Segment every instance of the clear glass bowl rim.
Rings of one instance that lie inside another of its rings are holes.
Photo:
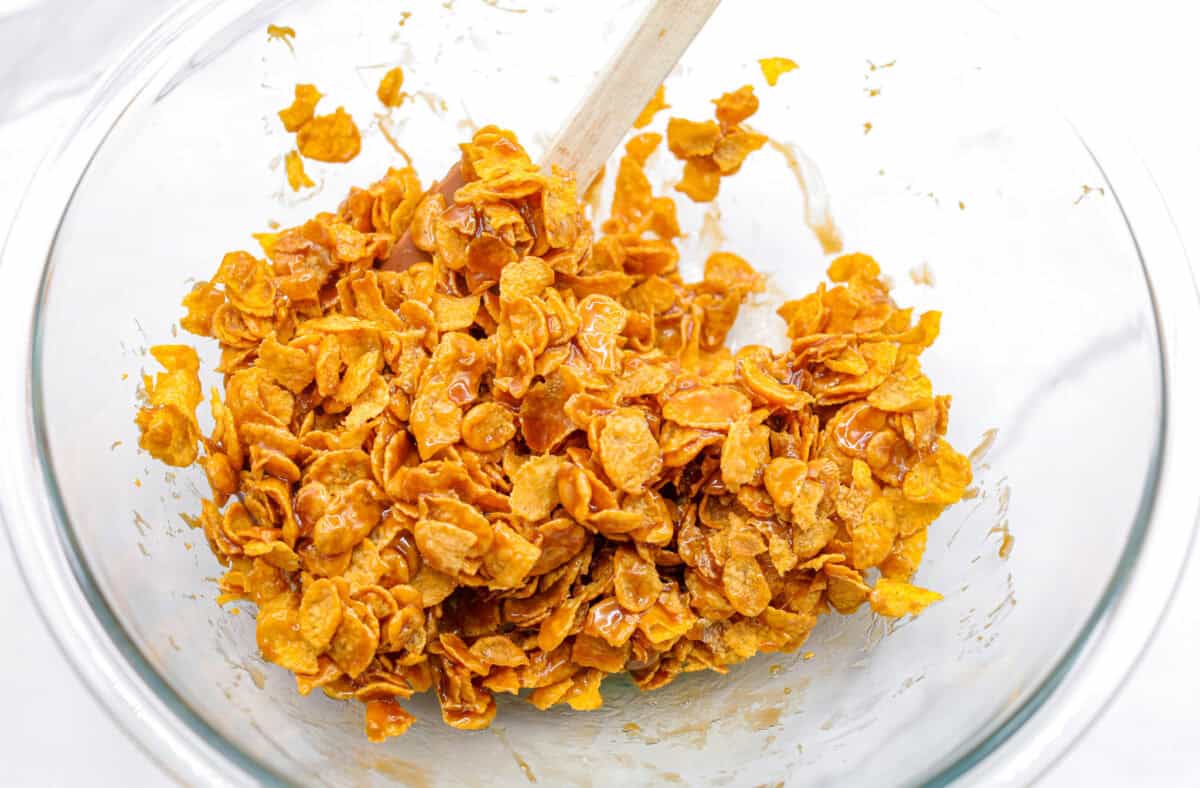
[[[80,550],[62,503],[47,448],[40,392],[40,315],[53,274],[50,259],[59,222],[92,156],[123,109],[158,70],[177,56],[167,50],[183,36],[207,36],[245,12],[245,5],[231,0],[183,0],[133,44],[93,92],[83,115],[45,158],[18,213],[0,261],[0,321],[22,349],[0,360],[0,368],[27,384],[0,391],[0,431],[4,432],[0,507],[22,575],[58,645],[94,695],[134,741],[170,773],[187,782],[287,784],[287,779],[247,756],[194,713],[145,659],[104,599]],[[1186,406],[1200,395],[1200,354],[1188,348],[1187,337],[1200,335],[1200,300],[1175,226],[1148,172],[1122,142],[1105,136],[1103,119],[1073,111],[1082,143],[1092,155],[1123,215],[1138,251],[1157,318],[1163,397],[1157,446],[1129,539],[1107,588],[1074,643],[1036,691],[982,742],[923,779],[923,785],[945,785],[965,776],[1010,784],[1026,784],[1056,761],[1105,707],[1152,637],[1171,598],[1195,531],[1198,498],[1186,481],[1185,450],[1177,436],[1200,430],[1200,418]]]

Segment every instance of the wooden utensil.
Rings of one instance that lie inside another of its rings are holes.
[[[645,106],[719,4],[721,0],[654,0],[651,6],[601,73],[560,131],[544,156],[541,165],[546,171],[555,166],[575,172],[581,194],[589,186]],[[416,248],[407,232],[395,244],[388,259],[380,265],[384,270],[401,271],[429,256]],[[453,202],[453,194],[464,182],[457,163],[431,190],[441,193],[448,203]]]

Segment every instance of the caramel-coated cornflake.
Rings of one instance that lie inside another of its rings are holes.
[[[757,112],[759,106],[759,102],[750,85],[744,85],[737,90],[724,94],[713,102],[716,108],[715,113],[717,118],[723,126],[730,127],[736,126]]]
[[[399,107],[403,102],[405,95],[402,91],[404,80],[403,70],[399,65],[387,71],[381,80],[377,88],[376,95],[380,102],[388,107]]]
[[[463,442],[472,449],[485,452],[500,449],[512,439],[516,433],[514,414],[510,408],[493,401],[482,403],[473,407],[464,417],[461,427]]]
[[[936,592],[914,586],[902,581],[886,578],[879,579],[870,593],[870,605],[879,614],[897,618],[907,615],[917,615],[929,605],[942,599],[942,595]]]
[[[682,391],[667,399],[663,406],[663,417],[682,426],[727,432],[734,422],[750,414],[751,406],[749,398],[743,393],[733,388],[704,386]]]
[[[645,414],[637,408],[621,408],[607,415],[600,433],[599,450],[602,464],[606,473],[618,489],[627,492],[640,492],[649,481],[658,476],[662,468],[661,450],[648,425]]]
[[[315,108],[323,95],[311,84],[297,84],[294,88],[294,98],[292,104],[278,113],[284,127],[288,132],[297,132],[314,117]]]
[[[721,136],[721,127],[714,121],[695,122],[680,118],[670,118],[667,129],[667,137],[669,149],[679,159],[712,155]]]
[[[299,621],[299,603],[294,593],[282,593],[271,598],[260,606],[257,618],[257,643],[264,658],[298,674],[317,673],[320,650],[314,647],[302,636]]]
[[[365,704],[365,732],[369,741],[376,742],[382,742],[391,737],[399,736],[406,732],[415,720],[414,716],[405,710],[394,700],[390,699],[369,700]]]
[[[305,591],[300,602],[299,615],[300,631],[305,640],[314,648],[323,651],[327,648],[341,622],[342,612],[342,604],[336,585],[329,579],[324,578],[313,581]]]
[[[690,158],[685,163],[682,180],[675,186],[676,190],[686,195],[695,202],[710,202],[718,195],[720,183],[720,167],[709,157]]]
[[[510,506],[513,513],[527,521],[535,523],[547,519],[559,502],[559,471],[563,466],[563,459],[555,454],[531,458],[523,464],[513,477],[510,499]]]
[[[347,162],[356,157],[361,150],[361,138],[359,130],[353,119],[341,106],[332,114],[312,117],[297,131],[297,146],[301,154],[307,158],[328,162]]]
[[[147,405],[139,410],[136,417],[136,423],[140,431],[139,446],[168,465],[184,467],[195,461],[198,455],[197,442],[201,435],[194,411],[202,398],[199,376],[199,358],[192,348],[180,345],[162,345],[151,348],[151,354],[166,369],[152,378],[147,374],[143,381]]]
[[[313,188],[315,183],[307,174],[304,167],[303,160],[297,151],[289,151],[285,156],[285,170],[289,187],[294,191],[298,191],[303,188]]]
[[[281,26],[273,24],[268,24],[267,29],[268,40],[278,40],[282,41],[288,46],[289,50],[294,51],[293,46],[293,40],[296,35],[295,29],[289,26]]]
[[[671,107],[665,101],[665,93],[664,86],[660,85],[657,89],[654,95],[640,113],[634,123],[634,128],[643,128],[648,125],[653,121],[655,115],[662,110]]]
[[[788,58],[778,57],[771,57],[758,60],[762,73],[769,86],[775,86],[782,74],[795,70],[799,67],[794,61]]]

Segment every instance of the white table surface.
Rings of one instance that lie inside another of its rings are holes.
[[[1132,3],[1113,0],[991,0],[986,4],[1010,21],[1031,44],[1060,51],[1063,82],[1111,103],[1162,189],[1193,260],[1200,262],[1200,108],[1194,35],[1200,17],[1193,4],[1169,0]],[[116,727],[71,671],[38,616],[15,567],[7,539],[0,539],[0,695],[6,702],[0,721],[0,786],[85,785],[166,785],[171,781]],[[1156,638],[1121,692],[1094,726],[1042,780],[1042,785],[1200,785],[1195,753],[1200,751],[1200,670],[1195,657],[1200,646],[1200,567],[1188,571]],[[94,77],[94,72],[66,69],[43,42],[90,43],[153,13],[153,9],[118,2],[89,3],[90,13],[62,0],[0,0],[0,228],[6,227],[43,146],[73,114],[80,93]],[[20,89],[35,80],[51,87],[33,95]],[[75,24],[64,27],[56,19],[70,6]],[[1200,560],[1199,544],[1192,550],[1193,568]]]

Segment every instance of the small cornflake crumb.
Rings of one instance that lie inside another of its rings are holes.
[[[627,733],[632,734],[640,733],[642,729],[636,722],[627,722],[623,727],[623,731]]]
[[[965,202],[960,200],[959,202],[958,200],[958,205],[959,209],[965,211],[966,205],[965,207]]]
[[[775,675],[779,674],[782,670],[782,666],[778,664],[771,664],[768,669],[770,675]]]
[[[665,90],[664,86],[660,84],[654,95],[642,110],[634,122],[634,128],[638,129],[643,128],[651,123],[657,113],[671,106],[665,102]]]
[[[190,542],[184,542],[184,545],[185,549],[190,551],[194,548],[194,544]]]
[[[909,271],[909,275],[914,284],[932,287],[936,284],[933,272],[928,263],[923,261],[921,264],[913,268]]]
[[[878,65],[869,60],[867,62],[869,71],[873,72],[884,69],[892,68],[896,63],[895,59]]]
[[[123,381],[128,379],[130,374],[126,373],[122,373],[121,376],[121,380]]]
[[[776,57],[759,59],[760,68],[769,86],[775,86],[779,79],[782,74],[798,69],[798,65],[792,60],[788,58]]]
[[[139,479],[135,478],[133,482],[134,486],[138,488],[142,487],[142,481]]]
[[[297,151],[293,150],[288,152],[285,157],[285,170],[288,184],[293,191],[298,191],[303,188],[312,188],[315,184],[305,171],[303,160]]]
[[[402,12],[398,25],[403,28],[407,22],[411,18],[412,14],[411,10]]]
[[[869,97],[875,97],[879,96],[882,92],[880,88],[864,88],[864,92],[866,92]]]
[[[115,440],[110,446],[110,450],[114,450],[123,444],[123,441],[119,440]]]
[[[802,658],[806,661],[813,659],[815,655],[813,651],[808,651],[804,653]]]
[[[240,615],[241,611],[239,607],[230,607],[227,612],[231,615]]]
[[[866,122],[863,124],[864,134],[869,134],[873,127],[873,124],[870,122]]]
[[[380,102],[391,108],[399,107],[403,102],[406,96],[402,91],[404,80],[404,73],[400,65],[390,69],[381,80],[376,91],[376,95]]]
[[[1074,204],[1078,204],[1090,195],[1094,193],[1102,197],[1105,196],[1105,187],[1096,187],[1085,184],[1081,188],[1081,192],[1078,197],[1074,200]]]
[[[281,26],[270,24],[267,27],[268,40],[278,40],[284,42],[291,51],[294,51],[293,43],[296,33],[294,29],[288,26]]]

